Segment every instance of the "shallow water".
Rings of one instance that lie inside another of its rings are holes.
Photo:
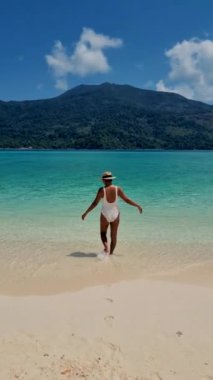
[[[101,248],[99,237],[99,221],[100,205],[82,222],[81,215],[90,204],[101,184],[100,176],[103,171],[110,170],[117,176],[115,184],[120,185],[128,196],[143,206],[143,212],[141,216],[136,209],[120,201],[121,221],[114,268],[119,268],[120,273],[147,272],[179,267],[195,262],[213,259],[213,236],[212,232],[213,218],[213,151],[153,152],[62,151],[0,151],[0,200],[1,244],[0,253],[1,267],[14,273],[19,270],[20,276],[23,270],[32,277],[42,272],[50,274],[52,266],[57,274],[57,266],[64,270],[63,265],[69,265],[71,279],[74,272],[83,270],[90,271],[92,263],[96,260],[95,254],[88,260],[84,260],[85,256],[73,256],[74,252],[81,252],[86,255],[99,253]]]

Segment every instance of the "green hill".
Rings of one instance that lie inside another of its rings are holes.
[[[213,149],[213,106],[200,102],[189,100],[177,94],[138,89],[131,86],[105,83],[100,85],[82,85],[74,88],[57,97],[51,99],[17,102],[13,101],[7,102],[0,101],[0,148],[18,148],[22,147],[43,148],[59,148],[138,149]]]

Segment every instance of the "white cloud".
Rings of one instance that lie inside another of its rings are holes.
[[[79,40],[76,44],[73,52],[70,56],[61,41],[56,41],[51,54],[47,54],[45,57],[47,63],[52,70],[56,80],[56,88],[64,90],[68,89],[67,76],[70,74],[82,76],[82,77],[90,74],[99,73],[105,73],[109,71],[110,67],[107,58],[103,52],[104,49],[109,48],[116,48],[122,46],[122,40],[118,38],[113,38],[100,34],[95,33],[91,28],[83,28],[83,30]]]
[[[175,85],[175,87],[171,88],[166,86],[163,80],[160,80],[156,85],[156,87],[157,91],[172,92],[174,92],[182,95],[188,98],[193,98],[194,93],[190,86],[186,84],[183,83],[179,85]]]
[[[199,100],[210,103],[213,103],[213,40],[205,39],[206,40],[193,39],[185,40],[180,43],[178,43],[169,50],[166,51],[165,55],[169,58],[170,66],[170,70],[166,79],[165,80],[160,79],[156,85],[156,90],[162,91],[175,92],[192,99]]]

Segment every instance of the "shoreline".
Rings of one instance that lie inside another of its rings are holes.
[[[115,148],[111,149],[103,148],[104,149],[96,148],[66,148],[38,148],[24,147],[21,147],[17,148],[0,148],[0,152],[3,151],[55,151],[60,151],[89,152],[111,152],[109,153],[116,152],[167,152],[213,152],[213,148],[205,149],[170,149],[156,148],[133,149],[127,148],[119,149],[115,149]]]
[[[137,279],[168,279],[195,283],[207,285],[213,285],[213,275],[212,243],[200,244],[161,243],[157,245],[153,243],[138,244],[119,242],[116,252],[105,260],[100,260],[97,256],[100,251],[100,246],[97,242],[77,241],[70,241],[62,242],[58,241],[16,240],[12,242],[2,241],[0,252],[0,294],[21,296],[26,295],[47,295],[71,292],[90,287],[101,285],[118,283],[122,281],[131,281]]]
[[[1,245],[0,271],[0,295],[18,296],[39,295],[51,295],[77,291],[83,289],[98,286],[115,284],[124,281],[131,281],[142,279],[160,280],[182,282],[206,286],[213,286],[213,260],[211,259],[212,245],[209,243],[205,245],[198,246],[190,245],[188,246],[164,244],[159,246],[153,245],[144,245],[140,250],[140,255],[137,254],[139,247],[135,246],[134,248],[130,245],[120,245],[119,250],[112,256],[106,258],[106,260],[101,260],[97,258],[98,248],[96,244],[92,244],[89,251],[86,245],[81,244],[75,249],[68,242],[64,244],[57,242],[33,245],[33,254],[31,253],[32,249],[31,243],[24,244],[17,242],[12,245],[6,257],[5,253],[8,249],[7,243]],[[190,256],[192,251],[194,256]]]

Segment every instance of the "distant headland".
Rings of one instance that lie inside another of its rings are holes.
[[[22,150],[43,149],[178,149],[213,149],[213,106],[200,102],[187,99],[177,94],[140,89],[132,86],[104,83],[100,85],[81,85],[70,90],[57,97],[50,99],[27,101],[0,101],[0,148],[14,148]]]

